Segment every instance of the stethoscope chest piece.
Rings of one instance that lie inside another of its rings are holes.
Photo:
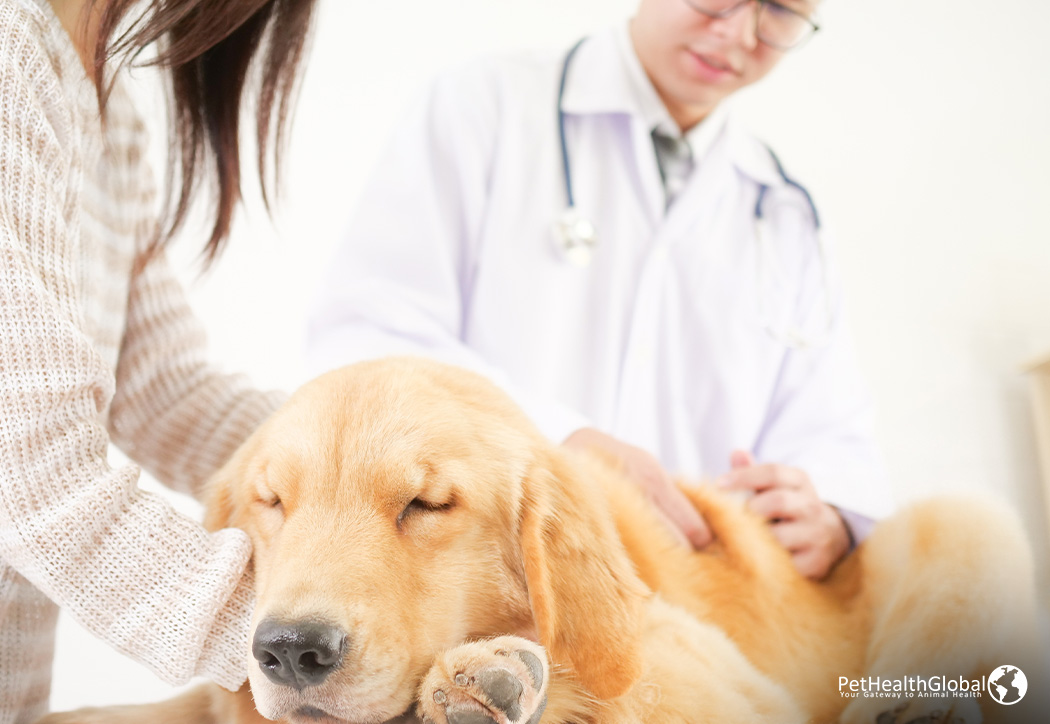
[[[558,251],[568,261],[576,266],[587,267],[592,261],[597,241],[595,228],[592,222],[575,208],[570,206],[555,221],[553,230],[555,243]]]

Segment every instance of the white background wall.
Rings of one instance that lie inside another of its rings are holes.
[[[844,277],[860,356],[879,405],[878,430],[900,500],[945,490],[994,490],[1016,504],[1044,561],[1047,548],[1046,514],[1020,363],[1050,349],[1050,6],[1045,0],[887,0],[883,2],[828,0],[822,12],[825,28],[805,50],[787,59],[768,80],[738,100],[752,127],[776,148],[791,172],[808,186],[837,233],[839,264]],[[175,249],[195,304],[210,331],[214,357],[228,369],[245,371],[261,386],[291,389],[306,378],[301,353],[304,321],[311,296],[347,214],[395,117],[436,70],[484,51],[540,45],[560,46],[631,13],[634,0],[396,0],[321,0],[318,29],[290,150],[286,194],[276,231],[256,206],[239,221],[228,253],[214,272],[199,282],[190,263],[201,241],[188,238]],[[52,704],[57,708],[159,699],[171,691],[146,670],[118,656],[63,619]]]

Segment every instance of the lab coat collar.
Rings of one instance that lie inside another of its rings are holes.
[[[650,131],[659,126],[675,135],[680,132],[658,95],[637,57],[630,39],[627,21],[585,39],[570,64],[562,104],[564,113],[579,115],[606,114],[623,114],[634,117]],[[708,118],[685,135],[693,151],[694,160],[700,162],[712,145],[724,137],[731,161],[739,171],[760,184],[776,187],[784,183],[767,148],[736,121],[727,101],[722,103]]]
[[[783,186],[786,182],[779,170],[768,147],[758,139],[739,122],[731,121],[726,124],[725,134],[728,152],[734,166],[743,174],[759,184],[774,188]]]
[[[651,129],[659,128],[663,132],[671,136],[681,136],[681,131],[671,116],[643,67],[634,47],[630,36],[629,23],[623,23],[613,29],[616,47],[627,82],[629,95],[636,113],[643,119],[646,128]]]

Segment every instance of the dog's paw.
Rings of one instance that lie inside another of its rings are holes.
[[[971,698],[955,697],[924,697],[920,698],[901,698],[895,702],[880,699],[858,700],[852,703],[844,712],[840,720],[841,724],[982,724],[983,717],[975,700]]]
[[[533,642],[515,636],[504,636],[462,645],[447,651],[437,659],[421,686],[419,700],[419,714],[426,724],[537,724],[546,705],[546,695],[549,678],[549,667],[545,650]]]

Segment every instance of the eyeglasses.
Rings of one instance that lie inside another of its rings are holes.
[[[819,27],[810,17],[772,0],[682,0],[693,10],[712,19],[722,19],[728,17],[752,2],[757,2],[759,6],[756,14],[755,33],[757,40],[769,46],[784,51],[798,48],[812,37]]]

